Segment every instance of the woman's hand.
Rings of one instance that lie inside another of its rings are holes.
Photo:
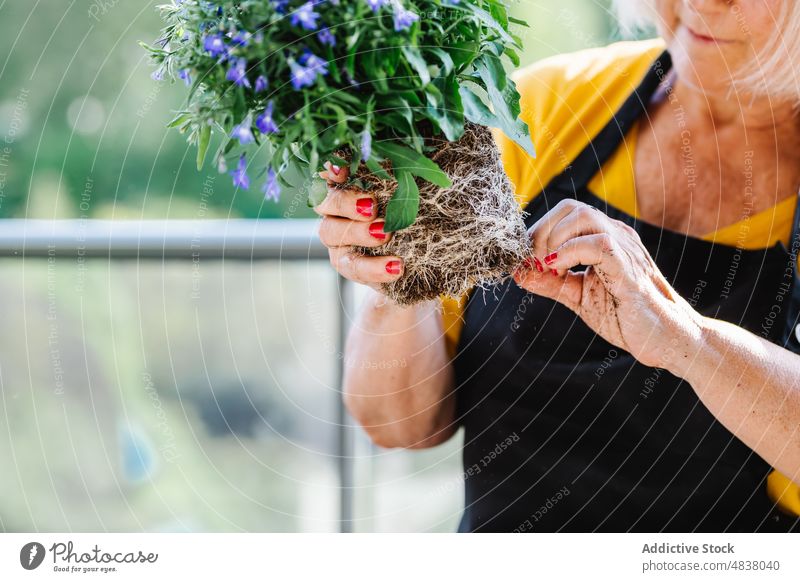
[[[686,358],[693,344],[689,339],[699,335],[701,316],[668,284],[639,238],[638,233],[627,224],[610,218],[598,209],[574,200],[563,200],[533,225],[529,231],[533,248],[533,258],[514,273],[515,282],[529,291],[557,300],[578,314],[587,325],[609,342],[627,351],[645,365],[673,370],[679,358]],[[587,265],[584,272],[572,272],[567,269],[579,265]]]
[[[369,192],[354,187],[340,187],[347,181],[348,167],[340,168],[326,161],[325,166],[326,170],[318,174],[328,182],[328,193],[323,202],[313,209],[323,217],[319,229],[319,236],[322,242],[329,250],[330,263],[344,278],[367,285],[378,291],[380,284],[390,282],[397,279],[402,275],[403,265],[400,257],[392,256],[368,257],[354,252],[352,246],[373,247],[384,245],[390,240],[391,234],[383,231],[384,220],[376,218],[377,205],[374,196]]]

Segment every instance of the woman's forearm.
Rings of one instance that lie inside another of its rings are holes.
[[[454,432],[453,372],[447,352],[437,302],[428,302],[410,307],[401,307],[393,304],[377,293],[372,292],[354,323],[348,338],[345,357],[344,393],[347,408],[377,444],[388,447],[422,448],[436,445],[448,439]]]
[[[717,319],[701,318],[700,333],[690,340],[689,349],[677,351],[669,366],[671,372],[688,381],[704,404],[721,423],[769,463],[795,482],[800,484],[800,356],[778,346],[735,325]]]

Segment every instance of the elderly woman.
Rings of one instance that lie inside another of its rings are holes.
[[[387,241],[368,192],[335,187],[346,179],[346,170],[329,165],[323,175],[332,183],[327,200],[317,209],[324,216],[320,233],[340,274],[374,288],[349,336],[347,362],[406,358],[410,365],[385,371],[359,365],[346,370],[346,405],[378,445],[423,449],[443,442],[463,426],[465,498],[461,531],[800,531],[800,289],[795,266],[800,240],[800,212],[796,211],[800,178],[800,87],[793,65],[800,62],[800,3],[789,0],[636,0],[618,3],[623,17],[645,17],[656,24],[663,40],[623,43],[546,60],[516,73],[524,113],[540,155],[534,160],[498,133],[503,162],[528,217],[534,256],[492,293],[475,292],[462,300],[400,308],[379,294],[378,285],[403,273],[398,258],[354,256],[348,245]]]

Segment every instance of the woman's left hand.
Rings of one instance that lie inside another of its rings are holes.
[[[623,222],[612,219],[597,208],[569,199],[560,202],[529,229],[534,256],[513,274],[515,281],[526,290],[558,301],[572,310],[591,328],[610,343],[629,352],[640,362],[648,366],[671,369],[674,358],[689,357],[693,340],[699,332],[701,316],[668,284],[633,228]],[[587,265],[584,272],[572,272],[567,269],[579,265]]]

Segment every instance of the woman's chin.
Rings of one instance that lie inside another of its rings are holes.
[[[670,45],[670,51],[672,55],[676,73],[679,79],[689,85],[711,96],[717,94],[724,95],[729,94],[732,86],[733,75],[741,68],[738,59],[726,54],[727,49],[703,43],[684,42],[676,37]]]

